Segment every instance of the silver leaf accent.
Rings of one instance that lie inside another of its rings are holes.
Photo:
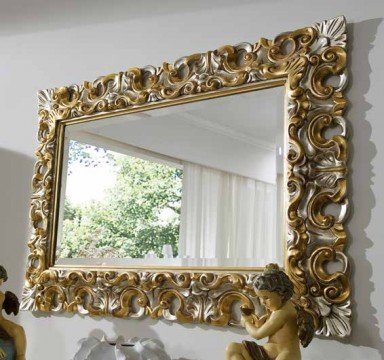
[[[324,42],[325,40],[325,45],[332,46],[337,46],[345,48],[346,46],[347,35],[346,34],[346,20],[344,16],[340,16],[335,18],[316,23],[312,26],[318,31],[320,39]]]
[[[321,328],[316,332],[318,335],[331,336],[345,337],[350,335],[351,331],[351,305],[349,300],[344,303],[339,305],[330,303],[322,297],[316,297],[314,299],[318,305],[321,314],[323,318],[323,322]]]

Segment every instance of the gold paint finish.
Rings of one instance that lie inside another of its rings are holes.
[[[255,276],[255,269],[155,269],[93,268],[54,267],[54,260],[61,168],[63,133],[66,125],[119,115],[261,89],[285,84],[287,101],[286,118],[286,136],[288,140],[288,152],[286,158],[286,213],[288,228],[285,269],[294,284],[297,301],[314,316],[318,333],[330,336],[347,336],[350,331],[350,288],[348,259],[344,253],[347,240],[343,224],[346,217],[348,203],[346,197],[347,152],[346,125],[343,116],[346,104],[343,94],[346,81],[346,24],[343,16],[298,30],[284,33],[273,40],[261,39],[255,44],[244,43],[234,46],[227,45],[216,50],[184,57],[171,64],[165,63],[159,67],[132,68],[126,71],[101,77],[92,82],[41,91],[39,95],[39,122],[37,158],[32,184],[33,192],[30,213],[33,232],[28,245],[30,249],[22,305],[23,309],[47,311],[64,311],[95,315],[112,315],[118,317],[139,317],[144,315],[189,323],[205,323],[215,325],[239,325],[233,317],[233,309],[237,302],[253,309],[257,301],[252,284]],[[343,269],[329,274],[325,264],[336,261],[341,263]],[[341,210],[338,216],[326,213],[328,204],[337,204]],[[337,135],[327,137],[327,130],[335,127],[341,129]],[[338,78],[338,85],[332,86],[326,81],[331,77]]]

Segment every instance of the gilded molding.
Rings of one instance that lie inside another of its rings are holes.
[[[344,227],[348,206],[346,195],[347,183],[347,157],[346,123],[343,117],[346,105],[344,93],[346,82],[346,22],[343,16],[301,29],[281,34],[273,40],[261,39],[255,44],[243,43],[233,46],[223,46],[214,51],[184,57],[171,64],[165,63],[159,67],[132,68],[126,71],[101,77],[92,82],[46,90],[39,92],[39,121],[37,159],[32,184],[33,191],[30,214],[33,231],[28,244],[30,248],[22,306],[26,310],[79,312],[83,314],[134,317],[148,316],[190,323],[206,323],[214,325],[239,325],[232,315],[232,305],[239,300],[252,308],[257,302],[252,285],[255,273],[180,271],[157,271],[62,269],[50,266],[52,249],[55,243],[52,234],[53,210],[56,205],[56,161],[59,157],[59,127],[63,124],[130,111],[219,96],[227,92],[241,92],[254,83],[266,88],[270,82],[282,81],[286,83],[288,152],[286,186],[288,201],[286,212],[288,227],[287,256],[285,269],[294,283],[298,302],[315,317],[318,334],[343,337],[350,334],[350,299],[349,262],[345,252],[347,239]],[[339,262],[341,270],[331,273],[326,270],[327,262]],[[338,215],[329,214],[326,207],[335,203],[339,209]],[[327,129],[338,129],[337,135],[327,136]],[[337,85],[327,80],[335,77]]]

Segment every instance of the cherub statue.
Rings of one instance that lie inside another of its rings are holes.
[[[311,315],[298,306],[293,303],[291,299],[293,295],[293,285],[288,276],[275,264],[268,264],[265,269],[264,272],[257,276],[254,284],[257,296],[259,297],[261,304],[265,306],[266,310],[266,314],[258,318],[250,308],[241,307],[242,317],[242,323],[249,335],[257,340],[269,337],[268,341],[265,345],[261,346],[252,341],[244,341],[241,343],[232,343],[227,347],[226,354],[226,360],[301,360],[300,341],[304,347],[308,345],[312,339],[314,334],[314,324]]]
[[[8,291],[4,293],[0,290],[0,359],[5,360],[26,360],[26,339],[24,331],[22,327],[4,318],[2,311],[3,309],[8,315],[12,313],[16,316],[19,310],[19,302],[15,294]],[[0,265],[0,287],[7,279],[7,273],[4,267]]]

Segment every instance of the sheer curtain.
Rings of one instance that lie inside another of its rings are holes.
[[[221,259],[253,259],[262,264],[275,259],[277,250],[281,242],[277,239],[276,222],[277,213],[276,204],[276,185],[270,184],[241,176],[190,163],[183,163],[183,190],[179,250],[179,256],[184,257],[206,259],[212,258]]]

